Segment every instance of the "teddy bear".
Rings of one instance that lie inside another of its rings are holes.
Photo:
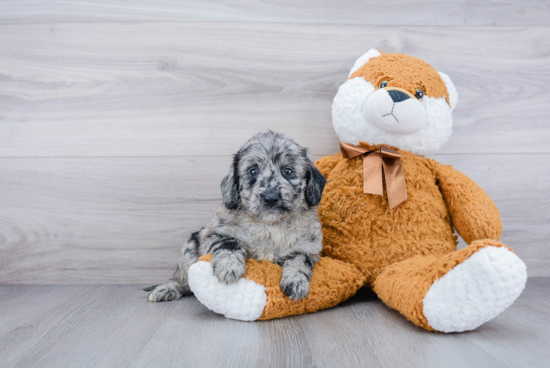
[[[372,49],[358,59],[334,98],[332,109],[333,126],[341,142],[341,152],[319,159],[315,164],[327,180],[318,212],[323,228],[323,250],[321,260],[314,266],[308,298],[296,301],[289,299],[280,288],[281,267],[267,261],[246,260],[247,272],[236,284],[222,285],[213,274],[209,256],[203,257],[189,269],[189,284],[197,299],[208,308],[229,318],[248,321],[265,320],[312,312],[332,307],[354,295],[360,287],[370,287],[386,305],[396,310],[416,325],[430,331],[457,332],[472,330],[497,316],[513,303],[523,290],[527,279],[526,266],[513,250],[500,242],[502,226],[498,209],[489,197],[474,181],[451,167],[426,157],[440,148],[452,134],[452,112],[457,104],[458,94],[449,76],[434,69],[430,64],[411,56]],[[457,251],[457,232],[467,244],[465,248]]]

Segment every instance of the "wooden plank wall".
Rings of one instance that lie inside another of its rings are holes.
[[[230,157],[250,135],[267,128],[285,132],[310,149],[315,158],[338,151],[338,140],[331,126],[330,109],[333,96],[356,58],[371,47],[418,56],[451,76],[459,92],[459,104],[454,114],[455,132],[445,147],[432,158],[454,166],[477,181],[495,199],[504,221],[503,241],[514,248],[528,265],[530,277],[550,276],[550,169],[550,1],[384,1],[257,2],[193,1],[48,1],[10,0],[0,2],[0,283],[22,284],[45,283],[144,283],[161,281],[170,275],[181,246],[191,232],[205,223],[220,202],[219,184],[230,163]]]

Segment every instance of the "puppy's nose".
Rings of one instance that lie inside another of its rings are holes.
[[[396,103],[399,102],[406,100],[410,98],[407,94],[401,91],[397,90],[389,90],[388,93],[393,101],[394,102]]]
[[[268,192],[263,195],[264,204],[265,203],[268,207],[272,207],[276,206],[280,198],[278,193],[276,192]]]

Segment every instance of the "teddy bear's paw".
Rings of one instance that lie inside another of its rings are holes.
[[[258,319],[262,314],[267,303],[267,298],[264,286],[247,279],[241,278],[233,284],[222,284],[214,274],[212,266],[210,262],[200,260],[191,266],[188,273],[189,281],[189,285],[196,298],[207,308],[228,318],[246,321],[253,321]]]
[[[443,332],[458,332],[472,330],[497,316],[513,303],[523,290],[527,279],[526,267],[522,260],[505,247],[488,246],[478,251],[434,282],[423,299],[423,312],[429,324],[433,329]]]

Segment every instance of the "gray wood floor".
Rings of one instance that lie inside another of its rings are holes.
[[[145,294],[134,285],[88,285],[0,286],[0,366],[5,367],[294,367],[544,367],[550,366],[550,316],[550,278],[529,279],[525,292],[512,306],[497,318],[472,332],[456,334],[444,334],[427,332],[411,324],[367,292],[362,292],[340,306],[313,314],[264,322],[241,322],[227,319],[207,310],[192,296],[176,302],[152,304],[146,301]]]

